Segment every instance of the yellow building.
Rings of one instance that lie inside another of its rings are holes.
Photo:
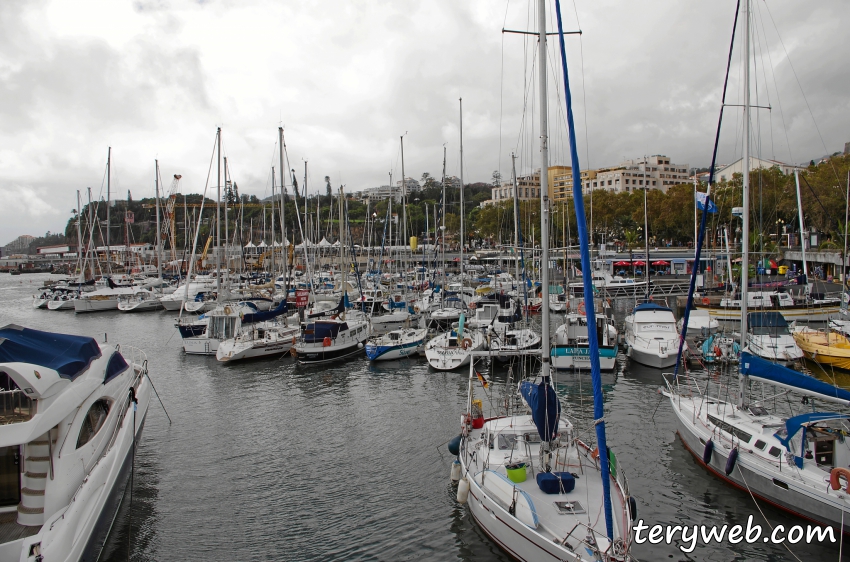
[[[572,199],[573,193],[573,176],[571,167],[560,166],[554,167],[560,169],[553,175],[550,167],[550,200],[554,202],[560,202]],[[587,188],[588,181],[596,178],[597,170],[585,170],[580,173],[583,188]]]

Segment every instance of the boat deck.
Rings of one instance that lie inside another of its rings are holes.
[[[0,544],[11,542],[37,534],[41,528],[40,526],[25,526],[17,523],[17,511],[5,513],[0,513]]]

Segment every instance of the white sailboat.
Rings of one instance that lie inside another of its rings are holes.
[[[487,379],[470,364],[466,413],[462,416],[461,435],[450,443],[450,450],[459,456],[452,470],[452,480],[459,480],[457,500],[467,504],[474,520],[490,538],[512,557],[519,560],[589,562],[630,561],[629,548],[631,525],[635,510],[622,469],[608,464],[616,459],[606,444],[596,333],[590,332],[591,368],[594,392],[594,414],[599,450],[595,450],[576,437],[575,428],[561,413],[560,401],[551,379],[548,305],[542,309],[542,370],[536,382],[521,382],[522,405],[517,414],[512,396],[505,401],[489,396]],[[541,278],[544,301],[548,300],[549,281],[547,168],[548,160],[546,72],[540,70],[541,152]],[[575,204],[582,250],[582,264],[589,271],[589,247],[584,212],[562,34],[561,45],[574,184]],[[538,0],[539,61],[547,61],[545,0]],[[589,315],[595,317],[590,280],[583,287]],[[559,4],[556,0],[559,32],[561,28]],[[494,411],[502,404],[507,404],[506,412]]]

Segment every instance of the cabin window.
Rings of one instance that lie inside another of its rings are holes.
[[[752,435],[713,416],[708,415],[708,419],[715,425],[727,433],[735,436],[742,441],[748,442],[752,439]]]
[[[106,420],[110,407],[109,402],[103,398],[93,403],[85,417],[81,428],[77,444],[78,449],[90,441],[102,427]]]
[[[774,446],[770,448],[769,453],[771,456],[775,457],[779,457],[781,452],[779,448],[778,448]]]
[[[765,442],[761,440],[757,440],[755,444],[755,447],[762,451],[764,450],[766,446],[766,442]]]
[[[18,445],[9,447],[0,447],[0,506],[4,506],[17,505],[20,501],[20,448]]]

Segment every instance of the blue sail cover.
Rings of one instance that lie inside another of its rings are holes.
[[[285,298],[275,309],[267,311],[245,314],[242,318],[242,324],[252,323],[270,320],[278,316],[287,312],[288,306],[287,300]]]
[[[850,391],[839,388],[807,375],[758,357],[746,352],[741,352],[740,369],[741,374],[798,389],[843,401],[850,405]]]
[[[785,422],[785,435],[783,436],[778,433],[774,434],[781,443],[790,451],[790,440],[794,437],[804,424],[812,423],[820,421],[836,419],[848,419],[850,416],[845,414],[821,412],[812,412],[788,418]]]
[[[560,411],[560,402],[557,397],[554,388],[545,380],[537,385],[528,381],[521,383],[521,393],[531,410],[534,423],[542,440],[548,442],[554,439],[559,421]]]
[[[102,355],[100,349],[94,338],[53,333],[34,330],[11,324],[0,329],[0,363],[22,362],[34,364],[57,371],[61,377],[72,380],[88,369],[91,363]]]
[[[748,315],[748,325],[752,327],[788,327],[788,323],[780,312],[750,312]]]

